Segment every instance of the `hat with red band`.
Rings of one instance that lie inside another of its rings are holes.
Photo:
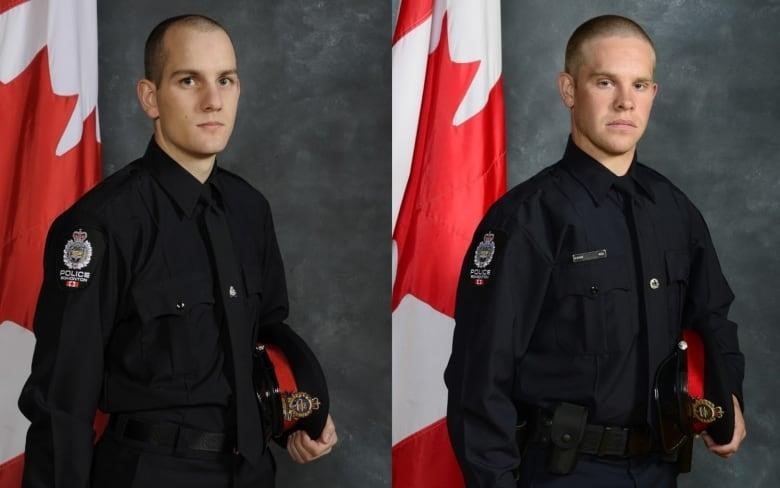
[[[726,444],[731,441],[734,430],[734,408],[728,386],[726,374],[717,343],[709,336],[700,334],[692,329],[683,329],[681,339],[672,354],[663,361],[656,372],[654,392],[658,414],[661,440],[664,450],[670,452],[678,448],[693,435],[706,431],[717,444]]]
[[[271,437],[283,446],[286,445],[287,436],[294,431],[304,429],[313,440],[319,437],[325,425],[329,409],[329,397],[324,373],[318,360],[304,340],[285,324],[280,323],[262,327],[254,355],[254,365],[253,378],[260,407],[266,443]]]

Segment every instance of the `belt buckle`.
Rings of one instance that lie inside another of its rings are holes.
[[[626,428],[614,427],[605,426],[602,435],[598,450],[598,456],[612,456],[625,457],[626,448],[628,441],[630,429]]]

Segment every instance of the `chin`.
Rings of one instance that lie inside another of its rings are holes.
[[[196,148],[195,152],[206,155],[214,155],[219,153],[223,151],[227,145],[225,141],[224,143],[203,144]]]
[[[633,136],[630,140],[606,141],[602,144],[603,149],[608,153],[616,156],[625,154],[634,151],[638,142]]]

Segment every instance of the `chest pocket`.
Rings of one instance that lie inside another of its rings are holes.
[[[670,250],[665,252],[665,258],[667,282],[666,290],[667,300],[668,318],[671,332],[673,333],[673,337],[677,337],[683,320],[683,314],[687,293],[690,269],[690,256],[686,250]]]
[[[628,261],[619,257],[610,257],[605,259],[561,266],[554,273],[551,285],[554,295],[553,306],[550,311],[549,316],[558,349],[575,354],[599,354],[625,350],[633,342],[638,330],[637,321],[631,305],[632,300],[630,281],[631,274],[627,271]]]
[[[151,385],[165,386],[173,382],[186,381],[186,376],[196,362],[197,348],[214,348],[219,335],[217,328],[210,326],[215,324],[214,315],[214,298],[211,282],[203,275],[185,275],[161,281],[138,283],[132,287],[132,294],[141,323],[140,334],[140,342],[142,367],[139,375]]]

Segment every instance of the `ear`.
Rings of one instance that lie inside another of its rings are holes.
[[[155,84],[151,80],[145,79],[140,79],[137,84],[137,96],[142,109],[150,119],[155,120],[159,117],[159,112],[157,104],[157,98],[156,93],[157,89]]]
[[[574,106],[575,98],[575,80],[568,72],[561,72],[558,76],[558,86],[561,99],[565,106],[570,109]]]

